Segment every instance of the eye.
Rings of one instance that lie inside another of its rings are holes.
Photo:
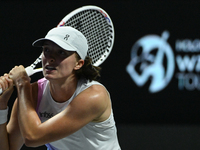
[[[60,50],[59,53],[60,54],[64,55],[66,53],[62,50]]]
[[[60,50],[59,49],[58,54],[62,56],[67,56],[67,54],[65,50]]]
[[[46,53],[50,52],[50,51],[47,47],[43,47],[43,52]]]

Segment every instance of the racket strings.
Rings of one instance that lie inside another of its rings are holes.
[[[85,10],[78,13],[72,17],[67,21],[65,25],[67,26],[71,26],[75,28],[83,33],[87,39],[89,47],[88,52],[88,56],[92,58],[92,62],[93,64],[100,59],[107,49],[108,45],[110,32],[111,32],[108,24],[107,21],[103,15],[96,10]]]

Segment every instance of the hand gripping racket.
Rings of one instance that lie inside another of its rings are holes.
[[[25,70],[28,76],[30,76],[38,72],[40,72],[44,69],[40,68],[35,69],[36,65],[41,62],[42,54],[34,61],[34,63],[29,66],[25,68]],[[0,95],[3,93],[2,88],[0,88]]]
[[[100,65],[106,60],[110,53],[113,47],[114,41],[114,27],[111,19],[107,13],[102,8],[95,6],[83,6],[73,11],[64,17],[61,21],[57,26],[57,27],[64,26],[70,26],[77,29],[78,30],[83,33],[86,38],[88,42],[88,47],[89,47],[87,55],[91,58],[92,58],[92,63],[95,67]],[[41,59],[42,53],[36,60],[33,64],[26,68],[25,69],[28,75],[29,76],[30,76],[37,72],[42,71],[42,69],[35,69],[35,67],[40,61],[41,63]],[[0,89],[0,94],[2,94],[2,89]]]

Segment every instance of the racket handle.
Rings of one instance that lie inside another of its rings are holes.
[[[38,72],[41,72],[43,69],[42,68],[34,69],[30,66],[29,66],[25,68],[27,75],[30,76]],[[2,88],[1,87],[0,90],[0,96],[3,92]]]

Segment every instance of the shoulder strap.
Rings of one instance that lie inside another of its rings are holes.
[[[37,105],[36,112],[38,112],[38,110],[42,97],[44,89],[45,84],[44,84],[46,80],[47,79],[43,78],[39,80],[38,81],[38,96]]]

